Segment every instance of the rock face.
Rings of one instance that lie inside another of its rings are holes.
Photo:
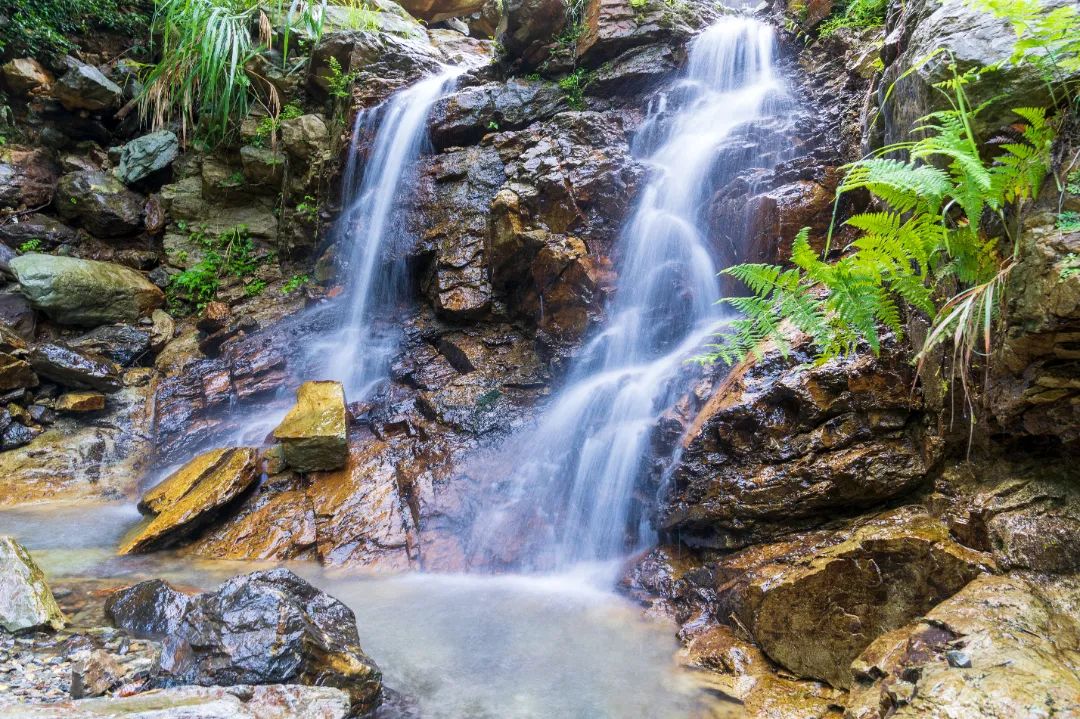
[[[926,618],[882,636],[867,648],[853,665],[856,680],[848,704],[846,719],[877,719],[894,718],[944,719],[948,717],[973,716],[1001,719],[1023,716],[1072,716],[1080,713],[1080,625],[1075,617],[1080,590],[1074,578],[1039,584],[1014,576],[983,576],[927,613]]]
[[[118,550],[120,554],[140,553],[167,546],[188,535],[210,520],[224,507],[241,495],[257,477],[255,450],[246,448],[213,451],[197,457],[146,494],[140,503],[140,509],[157,514],[147,525],[138,527],[127,537]]]
[[[954,543],[943,523],[915,510],[898,510],[870,520],[847,532],[813,534],[772,545],[751,548],[720,561],[716,573],[718,616],[735,614],[770,658],[800,677],[823,680],[835,687],[848,688],[851,683],[850,664],[874,638],[905,624],[953,594],[992,565],[990,558]]]
[[[355,616],[344,604],[320,591],[284,568],[242,575],[225,582],[215,591],[186,597],[157,580],[121,590],[109,600],[106,612],[115,625],[136,635],[162,640],[162,649],[155,680],[165,685],[180,684],[216,685],[293,683],[340,688],[348,692],[353,717],[374,710],[381,697],[381,671],[360,649]],[[156,622],[152,617],[154,612],[162,613]]]
[[[297,402],[274,432],[274,436],[283,446],[286,465],[300,472],[338,469],[344,465],[347,457],[345,396],[341,383],[326,381],[304,382],[297,391]]]
[[[450,18],[462,17],[480,11],[484,6],[486,0],[406,0],[400,4],[412,15],[427,22],[434,22]]]
[[[565,26],[567,21],[566,9],[561,0],[507,0],[504,4],[504,13],[497,32],[497,39],[511,63],[524,69],[536,67],[550,55],[550,46]]]
[[[68,110],[87,110],[93,112],[103,111],[118,105],[123,93],[121,88],[102,74],[97,68],[70,58],[66,59],[69,69],[55,84],[52,91],[53,96]]]
[[[81,225],[94,235],[105,238],[129,236],[139,233],[143,226],[143,216],[144,198],[126,188],[122,182],[112,175],[99,171],[78,171],[62,176],[57,187],[56,210],[61,217]]]
[[[87,699],[39,705],[0,706],[0,712],[10,719],[138,719],[278,719],[343,719],[348,716],[349,696],[340,690],[324,687],[310,687],[290,685],[242,686],[224,687],[179,687],[149,691],[129,696]]]
[[[45,581],[44,575],[25,549],[12,537],[0,537],[0,625],[8,632],[45,628],[59,629],[64,626],[65,621],[62,613]]]
[[[138,272],[116,264],[74,258],[30,253],[11,260],[11,268],[23,292],[36,307],[60,323],[93,326],[115,322],[133,322],[164,304],[164,293]]]
[[[734,369],[723,381],[703,390],[710,396],[686,424],[681,461],[659,510],[659,523],[666,532],[677,532],[683,541],[694,545],[733,548],[823,522],[829,512],[873,505],[920,486],[940,453],[940,443],[925,430],[918,397],[912,393],[912,373],[896,350],[886,351],[879,360],[863,354],[803,370],[792,368],[798,362],[813,363],[804,346],[797,342],[792,359],[784,360],[774,351]]]
[[[175,134],[167,129],[142,136],[125,144],[121,152],[119,164],[115,170],[116,177],[125,184],[132,185],[163,171],[170,167],[179,154],[179,143]]]

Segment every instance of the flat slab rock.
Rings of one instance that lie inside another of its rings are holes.
[[[0,714],[8,719],[193,719],[325,719],[342,719],[348,715],[349,701],[346,693],[334,688],[287,685],[255,686],[241,685],[228,687],[199,687],[191,686],[154,690],[126,697],[93,698],[52,704],[23,706],[14,705],[0,706]]]
[[[139,505],[140,510],[157,515],[148,523],[140,526],[127,536],[118,550],[120,554],[142,553],[165,547],[176,543],[207,523],[223,508],[249,488],[256,478],[256,450],[249,448],[216,449],[199,455],[145,494]]]

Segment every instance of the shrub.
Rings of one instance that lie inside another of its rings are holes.
[[[0,55],[7,57],[61,55],[72,52],[76,46],[72,36],[103,30],[112,31],[132,37],[148,35],[151,0],[0,0],[0,16],[6,19],[4,32],[0,34]]]

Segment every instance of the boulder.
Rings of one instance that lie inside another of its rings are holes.
[[[94,235],[105,238],[129,236],[139,233],[143,228],[143,212],[145,201],[143,197],[127,189],[122,182],[112,175],[101,171],[76,171],[63,176],[58,182],[55,203],[57,213],[64,219],[80,225]]]
[[[286,156],[282,152],[268,148],[245,145],[240,149],[240,156],[245,176],[251,183],[279,186],[284,176]]]
[[[945,525],[916,508],[891,511],[837,532],[810,533],[772,545],[760,545],[721,559],[716,570],[717,602],[716,617],[736,616],[771,659],[798,676],[825,681],[837,688],[849,688],[851,681],[850,664],[876,637],[903,626],[964,587],[967,583],[994,566],[990,557],[953,542]]]
[[[82,391],[80,392],[70,392],[60,395],[55,402],[55,408],[57,412],[72,414],[79,414],[103,410],[106,405],[106,396],[100,392]]]
[[[134,326],[125,324],[99,326],[85,335],[69,341],[69,345],[75,348],[103,356],[124,367],[132,366],[149,352],[151,340],[149,332]]]
[[[157,353],[161,352],[166,345],[173,339],[176,331],[176,324],[172,316],[163,310],[159,309],[155,309],[151,314],[152,325],[150,331],[150,348],[152,352]]]
[[[868,647],[851,666],[856,680],[846,703],[845,719],[950,719],[954,717],[978,717],[988,719],[1011,719],[1015,717],[1080,716],[1080,631],[1076,610],[1080,599],[1080,586],[1075,577],[1046,581],[1009,576],[981,576],[947,600],[927,612],[925,618],[881,636]]]
[[[77,239],[77,234],[75,230],[49,216],[37,213],[14,217],[11,222],[0,225],[0,241],[12,249],[19,249],[24,243],[37,241],[40,250],[51,250],[62,244],[71,243]]]
[[[60,343],[43,343],[35,347],[28,356],[29,362],[37,374],[64,386],[74,388],[89,388],[104,392],[114,392],[120,389],[122,385],[118,367],[106,358],[90,352],[81,351]]]
[[[240,685],[225,687],[198,687],[186,686],[154,690],[127,696],[114,696],[36,705],[24,703],[0,706],[0,713],[10,719],[166,719],[344,719],[349,714],[349,698],[345,692],[333,688],[287,685],[253,686]]]
[[[118,550],[120,554],[144,553],[174,544],[210,521],[223,509],[250,487],[257,477],[255,450],[248,448],[236,448],[224,450],[215,450],[197,457],[147,493],[140,503],[140,508],[157,514],[149,522],[134,529],[125,539]]]
[[[164,304],[164,293],[138,272],[116,264],[74,258],[31,253],[13,259],[10,264],[22,291],[36,307],[59,323],[95,326],[107,323],[122,322],[132,323]]]
[[[347,460],[345,395],[341,383],[330,381],[310,381],[302,384],[297,391],[297,402],[272,434],[282,444],[286,464],[294,470],[302,472],[337,469],[343,467]]]
[[[27,148],[13,146],[0,149],[0,209],[39,208],[52,202],[57,183],[58,169],[47,150],[43,148]]]
[[[34,387],[38,385],[38,379],[31,366],[26,360],[5,352],[0,352],[0,391],[9,391],[14,389]]]
[[[429,23],[452,18],[462,17],[477,12],[483,8],[486,0],[403,0],[399,4],[413,16]]]
[[[506,82],[496,82],[467,87],[446,95],[433,106],[430,112],[430,132],[433,143],[439,147],[474,144],[495,127],[502,131],[522,128],[534,122],[547,119],[567,108],[565,93],[551,82],[510,77]]]
[[[31,58],[15,58],[0,66],[0,73],[7,89],[16,95],[27,96],[40,89],[46,88],[53,83],[53,77],[38,61]]]
[[[682,444],[680,458],[658,507],[658,525],[665,531],[696,547],[736,548],[821,524],[841,513],[876,504],[919,488],[941,453],[942,441],[926,428],[920,396],[913,389],[912,369],[903,353],[887,341],[880,357],[860,354],[815,365],[806,337],[791,336],[793,346],[785,359],[774,347],[766,347],[761,359],[751,358],[733,369],[716,368],[716,376],[702,381],[695,393],[705,401],[689,401],[697,409],[669,418],[679,425],[670,435]]]
[[[97,68],[69,57],[66,61],[69,69],[55,84],[52,89],[52,95],[68,110],[85,110],[96,112],[110,109],[119,105],[123,92],[119,86],[107,78]]]
[[[44,628],[61,629],[66,621],[45,580],[44,575],[25,548],[10,536],[0,537],[0,626],[10,632]]]
[[[361,651],[354,613],[339,601],[322,592],[283,567],[235,577],[213,591],[183,598],[175,594],[167,600],[168,589],[157,580],[148,590],[142,584],[121,590],[110,601],[109,617],[117,627],[163,642],[160,658],[153,671],[156,682],[165,685],[183,684],[214,685],[297,683],[342,688],[350,694],[352,716],[360,716],[376,708],[380,701],[382,678],[378,666]],[[157,623],[156,628],[167,628],[167,633],[140,633],[140,629],[154,624],[148,620],[147,607],[129,596],[148,598],[152,605],[170,613],[171,619]]]
[[[158,640],[176,633],[179,629],[181,620],[191,601],[190,595],[176,590],[166,580],[152,579],[111,593],[104,603],[104,616],[115,626],[136,637]]]
[[[175,134],[167,130],[162,130],[139,137],[125,144],[121,150],[119,163],[113,173],[123,184],[132,185],[161,174],[170,167],[179,154],[179,142]]]
[[[314,114],[308,114],[295,118],[282,121],[280,130],[283,147],[292,157],[305,162],[311,162],[316,160],[328,149],[329,137],[329,132],[322,117]]]

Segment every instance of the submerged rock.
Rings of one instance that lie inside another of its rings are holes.
[[[140,508],[157,514],[147,525],[138,527],[127,537],[118,550],[120,554],[142,553],[170,545],[191,533],[213,518],[220,510],[242,494],[256,478],[256,452],[250,447],[211,451],[194,459],[145,495],[140,503]]]
[[[235,577],[211,592],[185,597],[157,579],[118,591],[109,601],[109,618],[119,627],[139,636],[162,640],[160,660],[154,671],[155,681],[162,684],[234,685],[298,683],[345,689],[351,700],[351,715],[358,716],[374,709],[380,701],[382,677],[377,665],[361,651],[354,613],[339,601],[322,592],[287,569],[274,569]]]
[[[302,384],[297,391],[297,402],[272,434],[282,444],[286,465],[297,471],[306,472],[337,469],[344,466],[347,459],[345,395],[341,383],[329,381],[310,381]]]
[[[62,613],[45,581],[44,575],[26,550],[10,536],[0,537],[0,625],[9,632],[45,628],[59,629],[64,626],[65,620]]]
[[[129,696],[85,699],[51,704],[0,706],[0,712],[9,719],[166,719],[342,719],[348,715],[349,705],[348,695],[334,688],[285,685],[259,686],[242,686],[224,687],[178,687],[149,691]]]
[[[1080,596],[1080,586],[1075,578],[1044,582],[1012,576],[983,576],[928,612],[923,619],[882,636],[869,646],[852,666],[856,680],[847,703],[846,719],[948,719],[954,717],[982,717],[988,719],[1047,716],[1080,716],[1080,626],[1076,612]]]
[[[23,292],[37,308],[60,323],[93,326],[115,322],[133,322],[164,304],[164,293],[135,270],[117,264],[66,257],[30,253],[13,259],[10,264]]]

